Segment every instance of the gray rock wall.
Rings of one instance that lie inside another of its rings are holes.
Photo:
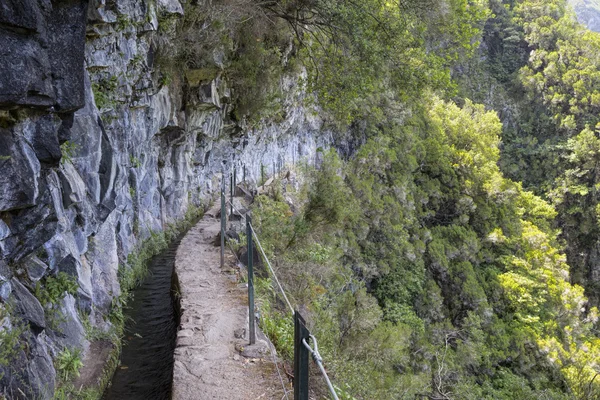
[[[285,81],[287,119],[249,131],[229,120],[227,83],[219,77],[190,86],[182,74],[168,81],[153,64],[160,43],[168,44],[175,37],[159,37],[159,19],[179,18],[184,10],[177,0],[94,0],[90,1],[4,0],[0,6],[0,337],[8,347],[8,332],[20,332],[10,363],[0,361],[0,397],[52,399],[57,375],[52,361],[63,348],[88,348],[80,318],[85,317],[100,329],[107,329],[106,316],[119,292],[118,269],[140,241],[181,217],[192,204],[207,203],[216,191],[222,171],[237,168],[239,176],[256,183],[264,170],[269,175],[303,159],[313,161],[318,147],[328,147],[333,137],[322,131],[322,122],[305,111],[293,78]],[[76,296],[66,295],[57,305],[43,304],[34,296],[35,286],[62,271],[78,281]],[[48,320],[57,312],[61,317],[57,324]]]

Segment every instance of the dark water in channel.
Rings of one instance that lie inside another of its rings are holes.
[[[173,352],[175,347],[176,331],[179,322],[175,302],[172,295],[172,280],[176,251],[181,238],[172,243],[164,252],[152,258],[149,264],[149,275],[141,285],[133,291],[133,298],[128,304],[124,312],[127,318],[120,366],[113,377],[112,384],[104,393],[103,400],[168,400],[171,396],[173,367]]]

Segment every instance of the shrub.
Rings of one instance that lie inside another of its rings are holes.
[[[35,295],[43,306],[46,307],[56,304],[67,294],[75,295],[79,288],[77,281],[70,275],[64,272],[60,272],[55,276],[48,276],[42,280],[37,282],[35,288]]]
[[[69,380],[69,378],[75,375],[79,377],[79,371],[82,366],[83,368],[83,363],[81,359],[81,349],[75,349],[71,350],[67,348],[65,348],[58,354],[55,363],[55,367],[59,376],[65,381]]]
[[[78,150],[79,150],[79,145],[76,144],[70,141],[65,141],[60,147],[62,156],[61,161],[61,163],[65,163],[67,162],[71,163],[73,158]]]
[[[0,343],[2,344],[0,347],[0,367],[4,367],[8,366],[15,356],[24,348],[24,343],[18,339],[25,329],[25,325],[18,319],[12,315],[12,305],[0,305]],[[2,378],[2,374],[0,372],[0,379]]]

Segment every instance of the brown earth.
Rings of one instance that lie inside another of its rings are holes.
[[[174,364],[173,400],[248,400],[252,399],[279,400],[286,398],[266,340],[258,340],[256,346],[249,347],[244,332],[248,325],[247,290],[245,284],[238,283],[234,256],[227,251],[225,267],[220,269],[220,249],[214,245],[220,226],[217,209],[213,209],[184,237],[177,251],[175,270],[180,284],[181,306],[181,322],[178,333]],[[289,397],[292,398],[291,387],[279,365]],[[247,357],[242,356],[238,350],[242,351]]]

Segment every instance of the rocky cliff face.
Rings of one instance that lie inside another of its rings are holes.
[[[568,0],[568,2],[573,8],[577,16],[578,21],[586,26],[591,30],[596,32],[600,32],[600,0]]]
[[[183,216],[191,204],[207,203],[217,188],[223,170],[230,171],[233,166],[250,181],[257,181],[264,170],[268,174],[304,158],[314,159],[317,147],[328,147],[332,136],[322,131],[322,122],[304,111],[293,78],[283,82],[287,94],[285,120],[277,124],[266,124],[258,129],[247,129],[231,121],[227,82],[217,73],[209,79],[188,79],[184,73],[166,77],[155,65],[156,54],[176,37],[161,32],[161,21],[178,21],[184,10],[177,0],[96,0],[90,1],[4,0],[0,6],[0,338],[3,342],[0,357],[0,397],[50,399],[55,389],[56,373],[53,361],[64,348],[86,350],[89,344],[81,320],[102,331],[110,328],[106,316],[120,292],[118,271],[138,242]],[[50,282],[61,282],[59,272],[67,273],[77,284],[76,290],[53,293],[54,287],[45,289],[58,304],[42,304],[49,298],[40,294]]]

